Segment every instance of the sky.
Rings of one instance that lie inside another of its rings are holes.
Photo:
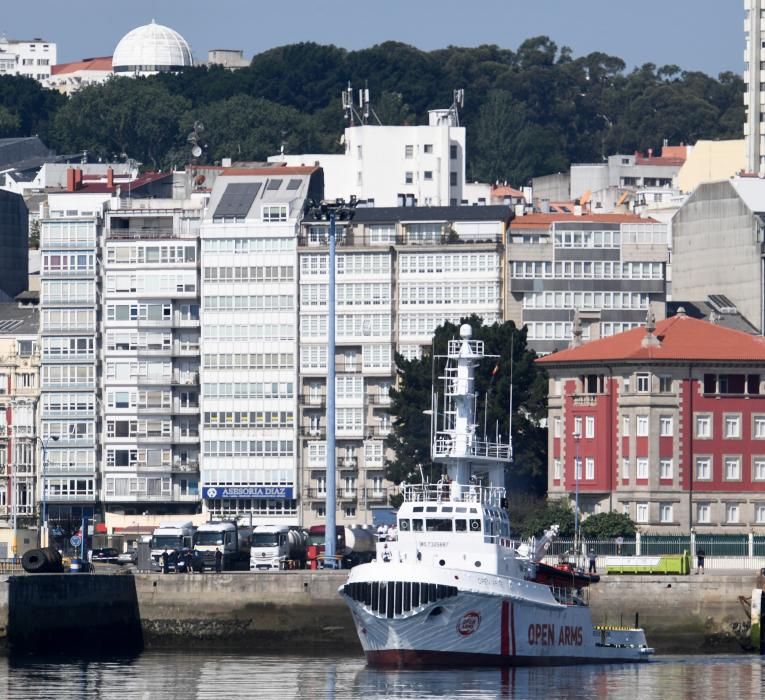
[[[59,63],[112,54],[119,39],[131,29],[152,21],[172,27],[190,43],[196,60],[205,59],[209,48],[243,49],[247,58],[270,48],[303,41],[332,44],[349,49],[361,49],[388,40],[396,40],[429,50],[452,45],[467,46],[494,44],[515,50],[525,38],[546,34],[560,46],[569,46],[577,57],[597,50],[623,58],[629,69],[645,63],[675,64],[684,70],[700,70],[715,76],[724,71],[743,72],[743,0],[485,0],[229,0],[131,0],[127,2],[82,0],[38,0],[34,2],[5,1],[0,12],[0,34],[21,39],[40,37],[57,43]]]

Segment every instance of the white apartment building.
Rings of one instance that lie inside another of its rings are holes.
[[[202,212],[201,200],[153,199],[113,200],[106,214],[102,254],[100,360],[103,403],[102,466],[102,498],[108,524],[111,515],[151,515],[194,514],[199,508],[199,234]]]
[[[44,83],[51,77],[51,67],[56,64],[56,44],[39,38],[29,40],[9,39],[0,35],[0,76],[7,75],[18,75],[28,77]]]
[[[50,216],[41,220],[41,287],[40,320],[41,365],[40,430],[42,450],[41,501],[44,521],[49,522],[66,522],[94,512],[98,487],[97,456],[99,359],[98,355],[99,291],[99,247],[101,242],[104,208],[109,195],[50,194],[49,198]]]
[[[744,78],[746,89],[744,95],[744,102],[746,109],[746,120],[744,126],[748,172],[759,173],[763,168],[763,157],[765,153],[765,124],[762,119],[765,96],[763,90],[765,79],[765,70],[762,63],[763,57],[763,44],[765,40],[765,11],[762,0],[743,0],[746,13],[744,24],[746,43],[744,57],[745,65]]]
[[[356,197],[361,200],[368,200],[378,207],[395,207],[404,202],[421,206],[456,206],[462,202],[465,182],[465,128],[459,126],[456,108],[429,111],[429,124],[416,126],[383,126],[372,124],[361,124],[346,127],[343,138],[344,154],[325,154],[279,155],[270,157],[268,162],[283,163],[289,166],[321,166],[325,174],[325,196],[330,199]]]
[[[391,428],[389,389],[395,380],[393,353],[397,350],[409,358],[419,357],[423,347],[431,344],[433,331],[446,320],[455,323],[475,312],[488,323],[502,320],[503,243],[510,212],[509,206],[478,207],[429,207],[357,208],[351,220],[337,223],[336,300],[336,451],[338,523],[372,522],[373,508],[388,505],[393,486],[385,478],[386,438]],[[328,259],[328,222],[310,213],[303,222],[299,251],[300,374],[299,379],[302,519],[305,526],[323,522],[326,515],[326,410]]]
[[[307,199],[320,200],[324,192],[321,169],[293,167],[222,171],[216,179],[201,230],[202,255],[201,338],[202,495],[207,512],[215,516],[251,515],[254,522],[299,523],[297,425],[298,282],[297,259],[298,230]]]

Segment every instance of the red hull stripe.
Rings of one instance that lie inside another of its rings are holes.
[[[558,666],[582,664],[593,664],[643,662],[649,662],[649,657],[638,657],[633,659],[617,658],[548,656],[505,656],[494,654],[482,654],[451,652],[405,650],[366,651],[367,662],[371,667],[393,668],[456,667],[485,666],[489,667],[516,666]]]
[[[501,656],[507,656],[509,653],[509,632],[510,610],[510,605],[507,601],[503,601],[501,609],[500,632],[501,641],[500,648],[500,652]]]
[[[514,604],[510,604],[510,626],[512,641],[512,654],[515,658],[516,654],[516,640],[515,636],[514,613]]]

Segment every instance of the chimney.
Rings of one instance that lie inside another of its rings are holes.
[[[69,168],[67,171],[67,175],[66,192],[75,192],[75,172],[73,168]]]
[[[581,204],[575,204],[574,208],[574,212],[573,212],[575,216],[579,216],[581,217],[583,212]]]
[[[74,191],[81,189],[82,185],[82,168],[74,168]]]
[[[114,185],[114,172],[112,167],[108,167],[106,175],[107,175],[107,188],[112,189]]]

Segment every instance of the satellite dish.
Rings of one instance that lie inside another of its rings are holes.
[[[202,153],[202,149],[200,146],[196,145],[192,148],[191,152],[193,157],[198,158]]]

